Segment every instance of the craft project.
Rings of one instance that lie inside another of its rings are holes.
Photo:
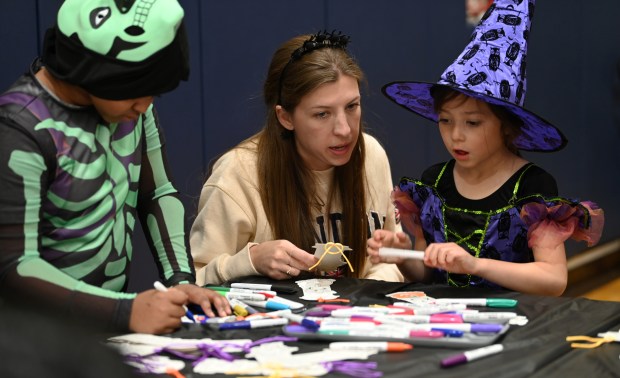
[[[297,341],[295,337],[278,336],[253,341],[243,339],[239,340],[183,339],[141,334],[129,334],[108,339],[108,343],[118,349],[125,357],[127,363],[144,373],[165,374],[184,369],[186,365],[185,361],[191,361],[194,373],[203,374],[225,374],[278,377],[298,377],[321,376],[331,372],[338,372],[356,376],[377,377],[382,374],[376,370],[377,366],[376,362],[362,362],[344,361],[352,359],[365,360],[371,355],[378,352],[374,350],[327,350],[310,353],[294,354],[300,348],[286,345],[282,342]]]
[[[306,280],[300,280],[295,282],[302,290],[304,294],[300,299],[311,301],[326,300],[335,299],[339,297],[336,292],[331,289],[331,284],[336,281],[333,279],[310,279]]]
[[[311,271],[316,268],[321,271],[331,272],[343,265],[347,263],[352,273],[355,272],[350,262],[344,253],[344,251],[352,251],[349,247],[339,243],[329,242],[324,244],[318,243],[313,246],[315,250],[314,255],[319,259],[317,263],[308,269]]]
[[[616,342],[620,342],[620,331],[614,332],[608,331],[610,332],[599,333],[597,336],[599,337],[579,336],[570,336],[566,337],[566,341],[572,342],[571,347],[575,348],[586,349],[590,349],[598,347],[606,343]]]

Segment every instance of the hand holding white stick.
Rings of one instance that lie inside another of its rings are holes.
[[[422,251],[411,250],[399,249],[395,248],[381,247],[379,250],[379,256],[386,257],[398,257],[408,259],[424,260],[424,252]]]

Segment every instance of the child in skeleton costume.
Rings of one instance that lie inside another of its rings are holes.
[[[154,96],[174,89],[189,73],[187,42],[182,21],[184,12],[176,0],[134,1],[90,0],[66,0],[59,10],[56,25],[46,33],[42,57],[35,60],[28,71],[0,97],[0,259],[0,294],[7,299],[52,306],[73,318],[90,319],[112,330],[160,333],[169,332],[179,325],[185,302],[199,303],[207,313],[213,314],[212,303],[222,315],[230,313],[227,302],[215,293],[195,286],[193,266],[184,231],[184,209],[170,178],[164,147],[164,140],[152,102]],[[166,293],[149,290],[138,294],[126,292],[132,252],[132,236],[138,216],[141,221],[162,280],[167,286],[180,285]]]
[[[565,146],[566,140],[559,130],[543,119],[523,108],[526,85],[525,75],[526,45],[534,9],[534,1],[497,0],[489,9],[476,28],[469,44],[460,56],[443,73],[438,83],[396,82],[383,86],[384,94],[399,105],[437,123],[443,140],[453,159],[447,162],[434,165],[424,171],[420,180],[403,178],[392,194],[405,233],[376,232],[369,241],[368,252],[373,262],[395,262],[408,280],[444,283],[460,287],[493,287],[546,295],[560,295],[566,287],[567,275],[564,241],[571,237],[592,245],[598,242],[603,226],[603,212],[595,204],[559,197],[555,180],[549,173],[522,158],[518,150],[547,152],[559,150]],[[414,248],[424,251],[424,261],[378,256],[380,247]]]
[[[366,241],[374,229],[396,230],[395,209],[389,198],[393,185],[387,155],[377,140],[363,131],[361,98],[359,84],[363,79],[363,72],[346,50],[348,37],[337,33],[319,33],[314,35],[298,36],[286,42],[274,53],[264,86],[264,97],[267,113],[265,125],[260,132],[244,141],[216,161],[211,174],[202,188],[197,216],[190,233],[190,243],[197,273],[197,282],[224,282],[243,276],[260,274],[275,279],[291,279],[308,272],[335,277],[344,275],[390,281],[402,281],[402,276],[394,264],[367,264]]]

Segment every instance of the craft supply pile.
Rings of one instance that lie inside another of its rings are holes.
[[[334,371],[358,377],[382,376],[375,362],[367,361],[369,356],[378,353],[407,352],[415,353],[415,346],[445,347],[461,349],[465,351],[441,361],[441,367],[448,367],[498,352],[503,349],[498,340],[513,326],[526,324],[528,319],[514,312],[518,302],[514,299],[494,298],[433,298],[420,291],[395,292],[386,295],[391,305],[352,306],[330,287],[334,279],[310,279],[295,282],[304,293],[299,298],[312,306],[288,298],[299,290],[285,286],[236,283],[226,287],[209,287],[227,297],[234,312],[232,316],[211,318],[193,313],[193,319],[184,319],[217,334],[218,338],[191,339],[137,334],[131,334],[109,338],[108,343],[119,350],[129,363],[142,372],[165,373],[190,369],[197,374],[226,374],[291,377],[300,376],[321,376]],[[315,341],[323,346],[323,350],[300,354],[297,341]],[[273,329],[277,335],[259,338],[252,336],[259,329]],[[236,331],[246,330],[248,337],[241,339],[229,336]]]

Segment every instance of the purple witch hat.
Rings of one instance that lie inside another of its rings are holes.
[[[435,86],[445,86],[486,102],[504,107],[523,120],[522,132],[513,142],[518,149],[529,151],[551,152],[559,150],[565,146],[567,141],[563,134],[552,124],[523,107],[526,88],[526,64],[527,42],[534,10],[534,0],[496,0],[487,11],[474,31],[470,42],[459,56],[443,73],[438,83],[414,82],[393,82],[385,85],[382,90],[384,94],[398,104],[430,120],[438,122],[430,89]]]

